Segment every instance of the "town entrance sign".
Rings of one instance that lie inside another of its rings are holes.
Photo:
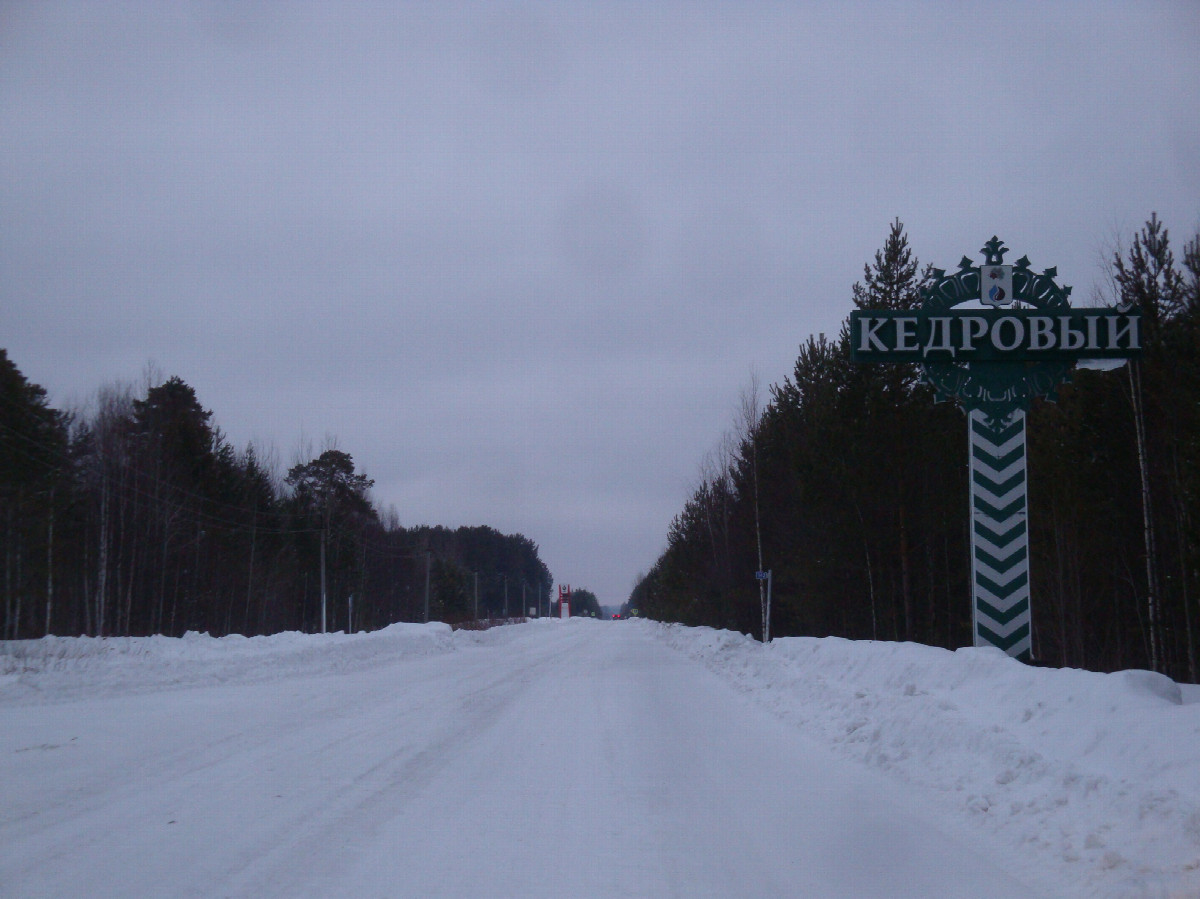
[[[978,267],[965,255],[953,275],[934,268],[932,284],[922,289],[920,310],[856,310],[850,314],[851,360],[860,363],[920,363],[923,379],[935,389],[939,400],[955,399],[968,414],[974,645],[996,646],[1010,655],[1028,660],[1032,650],[1026,478],[1025,416],[1034,397],[1050,398],[1082,360],[1125,360],[1141,355],[1141,314],[1131,307],[1072,309],[1067,301],[1072,288],[1057,285],[1055,267],[1036,274],[1025,256],[1012,265],[1002,262],[1007,249],[995,236],[981,248],[986,260]]]

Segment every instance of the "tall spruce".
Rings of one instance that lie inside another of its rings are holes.
[[[55,503],[66,462],[66,431],[64,418],[48,404],[45,389],[28,381],[8,356],[6,350],[0,348],[0,531],[3,535],[3,564],[4,619],[0,637],[11,639],[36,634],[39,621],[49,622],[52,612]],[[35,597],[42,597],[41,609],[34,610]]]
[[[915,638],[913,570],[915,563],[910,535],[914,527],[913,505],[920,500],[912,496],[913,479],[906,475],[918,470],[921,461],[908,455],[919,443],[914,427],[922,425],[920,412],[912,408],[913,403],[927,405],[929,394],[913,397],[920,376],[916,365],[890,365],[859,369],[857,383],[868,391],[863,401],[875,407],[867,411],[875,421],[872,434],[867,437],[889,447],[885,459],[879,460],[886,473],[885,483],[880,486],[891,494],[895,528],[899,541],[900,584],[899,589],[904,639]],[[853,302],[857,308],[899,311],[917,309],[921,302],[921,289],[931,277],[929,266],[923,272],[909,245],[902,221],[896,218],[881,249],[876,252],[873,264],[864,265],[864,279],[852,287]]]
[[[1157,503],[1150,470],[1162,466],[1161,454],[1170,455],[1176,441],[1169,419],[1170,413],[1160,402],[1170,395],[1169,374],[1164,368],[1167,335],[1186,309],[1183,274],[1175,267],[1167,230],[1153,213],[1150,219],[1135,238],[1126,259],[1119,252],[1114,259],[1114,275],[1121,305],[1135,306],[1141,310],[1148,360],[1131,362],[1129,366],[1129,395],[1137,445],[1143,525],[1146,619],[1146,639],[1151,670],[1160,671],[1163,647],[1158,526],[1154,510]]]

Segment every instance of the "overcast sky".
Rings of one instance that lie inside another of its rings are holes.
[[[57,2],[0,0],[0,347],[60,408],[86,403],[103,384],[140,381],[148,363],[189,383],[235,445],[274,446],[286,467],[307,439],[318,453],[330,434],[372,479],[377,507],[395,507],[403,524],[486,524],[533,538],[557,580],[592,589],[615,606],[663,549],[668,525],[692,490],[700,461],[732,424],[738,397],[756,370],[765,387],[790,375],[800,344],[814,333],[835,333],[850,309],[851,288],[899,216],[919,259],[950,269],[994,234],[1039,269],[1053,265],[1083,303],[1105,279],[1101,260],[1156,210],[1180,245],[1200,224],[1200,3],[511,3]]]

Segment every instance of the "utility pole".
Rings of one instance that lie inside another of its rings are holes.
[[[320,556],[321,591],[321,634],[326,633],[327,624],[326,617],[327,600],[326,581],[326,546],[330,522],[330,498],[326,494],[325,501],[325,520],[321,535]]]
[[[771,640],[770,632],[771,628],[771,613],[772,591],[772,570],[767,570],[767,577],[766,602],[766,611],[764,631],[764,642],[768,644]]]
[[[430,619],[430,587],[431,565],[431,553],[428,549],[425,554],[426,556],[426,571],[424,601],[424,622],[428,623]]]
[[[49,517],[47,547],[47,587],[45,613],[45,635],[49,637],[51,628],[51,617],[53,601],[53,553],[54,511],[54,491],[52,487],[49,493]]]
[[[503,608],[504,618],[508,619],[508,597],[507,574],[503,575],[504,583],[504,603]]]
[[[760,569],[756,573],[756,578],[759,582],[760,594],[763,594],[764,586],[763,582],[765,581],[765,596],[763,600],[763,643],[770,643],[770,624],[771,604],[772,570],[764,571]]]
[[[477,622],[479,618],[478,613],[478,571],[474,571],[474,618]]]
[[[769,585],[770,572],[764,572],[759,503],[759,488],[757,458],[757,438],[762,417],[758,404],[758,395],[759,383],[757,373],[752,373],[750,385],[742,395],[741,404],[742,425],[745,430],[745,437],[750,442],[756,543],[757,547],[758,569],[756,575],[759,581],[759,589],[763,631],[762,639],[764,643],[769,642]]]

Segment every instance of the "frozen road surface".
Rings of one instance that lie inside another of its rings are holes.
[[[541,621],[468,635],[437,626],[304,642],[293,647],[242,641],[207,659],[180,650],[174,662],[158,642],[153,661],[134,654],[69,665],[57,680],[51,664],[36,689],[21,688],[12,674],[0,710],[0,896],[491,897],[1010,896],[1055,895],[1062,884],[913,788],[832,753],[799,727],[780,720],[704,666],[661,640],[646,622]]]

